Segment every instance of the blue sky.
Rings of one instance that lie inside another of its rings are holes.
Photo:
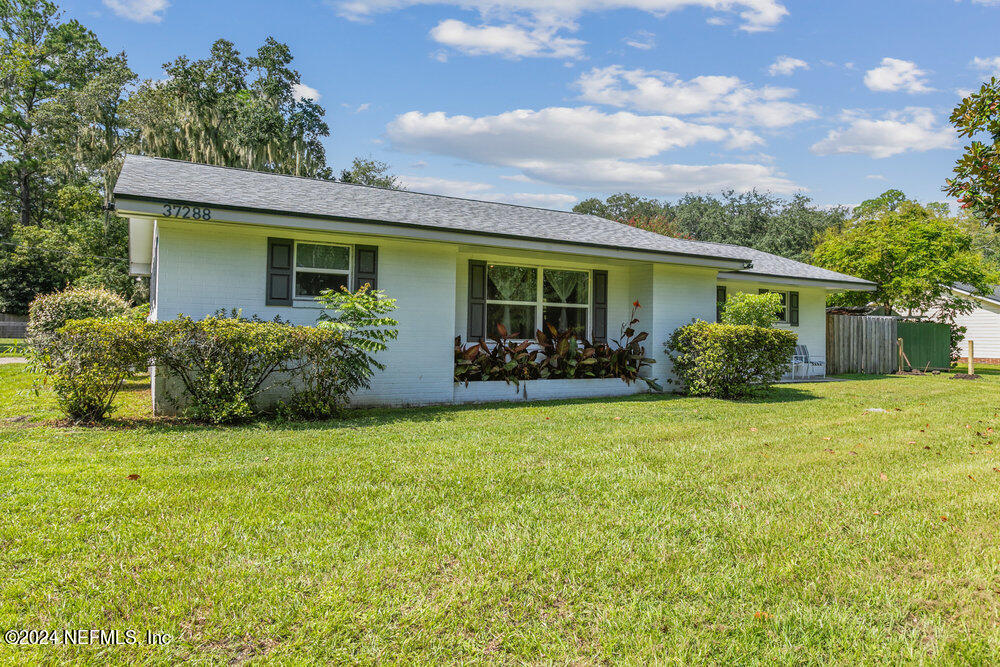
[[[359,154],[388,161],[412,190],[568,209],[581,198],[626,191],[673,200],[684,193],[756,188],[786,195],[802,191],[821,205],[854,204],[893,186],[923,200],[944,200],[940,189],[962,147],[946,120],[960,96],[1000,69],[1000,0],[801,1],[785,0],[405,0],[63,0],[65,12],[92,28],[110,50],[126,50],[132,67],[143,77],[162,78],[161,64],[181,54],[203,58],[213,40],[225,36],[246,54],[271,35],[291,46],[304,85],[317,91],[333,133],[326,143],[330,163],[338,169]]]

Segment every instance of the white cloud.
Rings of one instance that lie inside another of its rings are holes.
[[[638,30],[633,36],[629,37],[624,40],[626,45],[641,50],[650,50],[656,46],[656,39],[655,34],[646,30]]]
[[[975,57],[970,64],[971,67],[991,76],[1000,76],[1000,56],[994,57]]]
[[[103,0],[104,5],[111,9],[117,15],[136,22],[157,23],[163,19],[162,13],[170,6],[169,0]]]
[[[689,146],[702,141],[748,143],[745,134],[711,125],[692,123],[669,116],[643,116],[627,112],[605,113],[590,107],[549,107],[538,110],[515,110],[491,116],[475,117],[460,115],[449,116],[442,112],[425,113],[414,111],[400,115],[387,126],[387,135],[396,148],[413,152],[428,151],[446,154],[481,163],[523,167],[536,161],[611,158],[635,159],[651,157],[667,150]]]
[[[301,101],[305,99],[310,99],[318,102],[322,96],[317,89],[301,83],[292,84],[292,90],[293,96],[296,101]]]
[[[728,14],[738,14],[741,21],[740,29],[749,32],[772,30],[789,12],[779,0],[326,0],[341,16],[353,20],[366,20],[377,14],[418,6],[443,5],[478,11],[484,20],[500,20],[505,24],[472,26],[453,19],[440,23],[431,36],[443,43],[455,43],[458,49],[475,49],[477,54],[497,53],[509,57],[526,57],[530,55],[552,55],[554,51],[564,50],[577,51],[584,42],[556,35],[559,30],[576,31],[576,21],[583,13],[622,9],[645,11],[659,18],[680,9],[697,8]],[[557,43],[545,49],[535,30],[546,30]],[[493,43],[491,47],[483,47],[474,40],[478,35]],[[520,55],[510,55],[512,51],[529,51]]]
[[[785,194],[804,190],[772,168],[766,165],[730,163],[707,165],[666,164],[643,161],[637,162],[609,159],[588,161],[582,163],[538,164],[527,171],[531,176],[551,183],[598,191],[625,190],[660,196],[679,195],[691,192],[716,192],[727,189],[742,191],[756,189]]]
[[[754,187],[780,192],[791,192],[800,189],[769,166],[754,164],[684,165],[650,161],[664,151],[704,141],[716,141],[732,147],[759,143],[753,132],[728,130],[710,125],[690,123],[668,116],[642,116],[626,112],[607,114],[589,107],[510,111],[489,117],[449,116],[442,112],[424,113],[415,111],[400,115],[387,126],[387,135],[396,150],[441,154],[480,164],[518,169],[520,176],[502,176],[507,180],[531,180],[590,190],[633,189],[662,195],[727,188],[746,190]]]
[[[559,193],[507,193],[497,192],[491,184],[473,181],[457,180],[426,176],[404,175],[399,178],[408,190],[441,195],[548,208],[568,209],[580,200],[577,196]]]
[[[872,119],[854,112],[846,112],[843,119],[848,123],[847,127],[830,131],[826,138],[811,147],[812,152],[820,155],[841,154],[863,154],[876,159],[886,158],[907,152],[920,152],[936,149],[948,149],[957,146],[957,136],[953,128],[946,124],[938,124],[934,114],[930,109],[916,107],[888,113],[883,119]]]
[[[450,47],[469,55],[498,55],[513,59],[528,57],[579,58],[583,56],[582,48],[585,43],[581,40],[555,36],[557,27],[548,25],[536,27],[530,29],[511,24],[501,25],[485,25],[473,26],[455,19],[449,19],[441,22],[431,30],[430,35],[436,42]]]
[[[883,175],[879,174],[870,174],[866,175],[866,179],[880,181],[885,181],[889,180]]]
[[[912,94],[930,92],[934,90],[926,84],[927,72],[918,68],[914,62],[886,57],[881,62],[881,66],[867,71],[864,78],[864,83],[870,90],[878,92],[895,92],[900,91]]]
[[[782,75],[787,76],[792,74],[798,69],[810,69],[809,65],[806,61],[788,56],[780,56],[770,66],[768,71],[771,76],[775,76]]]
[[[734,76],[701,76],[688,80],[683,80],[673,73],[638,69],[629,71],[618,65],[602,68],[595,68],[582,75],[577,82],[583,100],[619,107],[629,107],[639,110],[666,114],[689,115],[695,114],[710,122],[728,122],[740,125],[752,125],[775,128],[817,118],[817,113],[807,105],[786,101],[797,93],[795,89],[770,86],[755,88]]]

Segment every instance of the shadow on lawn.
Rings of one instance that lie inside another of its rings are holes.
[[[48,421],[49,425],[110,431],[142,430],[150,432],[170,432],[174,433],[227,431],[235,429],[287,431],[352,429],[374,427],[403,422],[449,422],[466,412],[487,410],[495,411],[530,408],[553,408],[611,403],[668,403],[684,400],[714,400],[694,398],[678,394],[639,394],[623,397],[554,400],[550,401],[506,402],[397,408],[361,408],[349,411],[343,418],[324,421],[293,421],[274,418],[266,418],[235,425],[216,425],[172,417],[136,416],[112,416],[105,422],[97,424],[72,424],[64,420]],[[794,386],[774,386],[768,394],[728,402],[754,404],[779,404],[815,400],[819,398],[807,389]],[[127,383],[121,394],[136,394],[149,391],[148,381],[138,380]],[[41,422],[29,421],[24,426],[38,426]]]

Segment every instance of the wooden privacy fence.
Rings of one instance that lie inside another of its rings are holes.
[[[898,369],[897,319],[889,316],[856,316],[827,314],[827,348],[826,352],[827,374],[862,373],[876,374],[895,373]]]

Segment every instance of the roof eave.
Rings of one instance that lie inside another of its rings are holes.
[[[875,291],[878,287],[873,283],[867,282],[843,281],[830,279],[783,275],[779,274],[755,273],[738,271],[734,272],[719,272],[719,280],[730,280],[746,282],[762,282],[778,284],[789,284],[813,287],[823,287],[830,290],[843,291],[859,291],[866,292]]]

